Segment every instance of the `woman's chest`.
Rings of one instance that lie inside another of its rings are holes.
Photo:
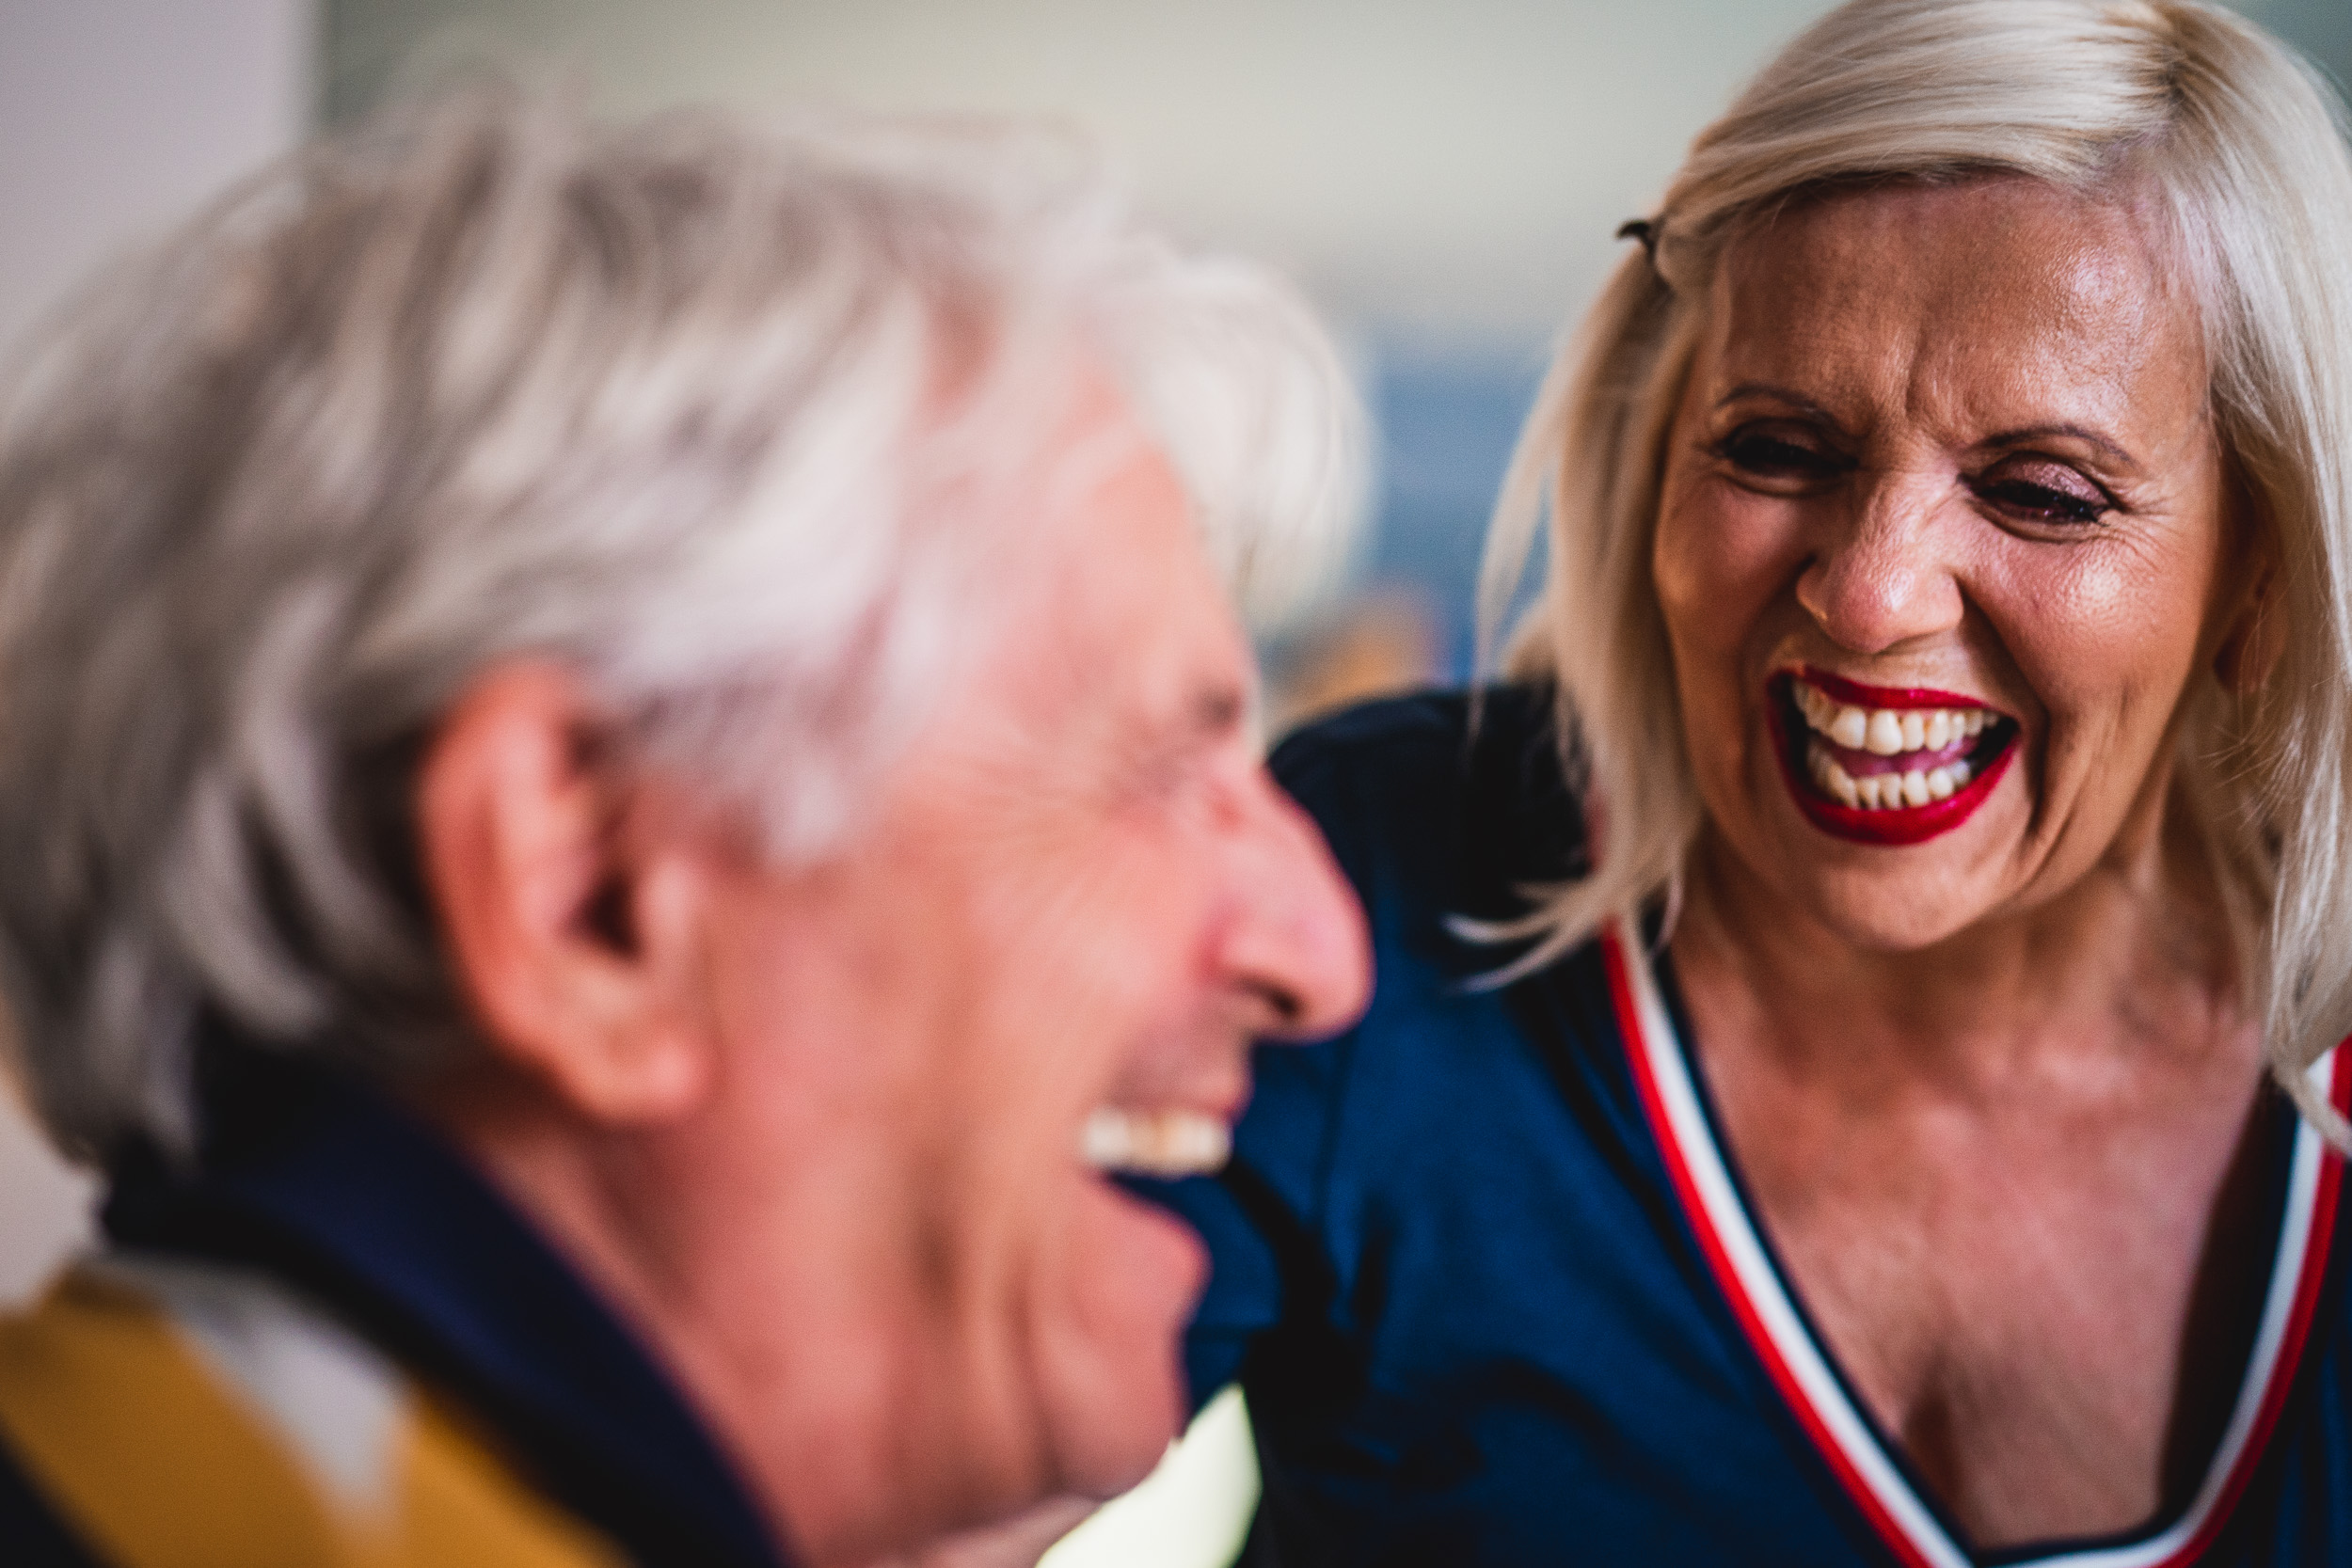
[[[1945,1507],[1981,1545],[2117,1532],[2141,1526],[2193,1492],[2228,1419],[2261,1312],[2276,1229],[2276,1142],[2250,1135],[2245,1086],[2207,1106],[2120,1114],[2112,1104],[2070,1106],[2061,1093],[1958,1104],[1933,1094],[1872,1102],[1867,1113],[1731,1071],[1716,1089],[1727,1142],[1742,1171],[1757,1227],[1778,1255],[1790,1289],[1866,1409]]]

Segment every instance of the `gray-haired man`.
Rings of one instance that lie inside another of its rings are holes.
[[[757,135],[706,118],[603,132],[495,92],[371,128],[276,170],[80,307],[18,383],[0,446],[0,953],[32,1098],[63,1148],[109,1170],[108,1246],[0,1332],[0,1536],[68,1562],[851,1562],[910,1548],[1056,1494],[1105,1495],[1147,1470],[1181,1418],[1174,1338],[1201,1278],[1198,1241],[1105,1177],[1216,1164],[1256,1036],[1327,1032],[1362,1002],[1361,922],[1311,831],[1261,771],[1248,731],[1252,673],[1212,559],[1278,571],[1286,542],[1328,525],[1349,433],[1327,351],[1287,298],[1247,270],[1186,261],[1131,230],[1050,146],[873,127]]]

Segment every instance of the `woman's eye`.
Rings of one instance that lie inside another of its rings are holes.
[[[1981,499],[2006,514],[2031,522],[2074,527],[2094,522],[2114,508],[2112,499],[2078,473],[2048,465],[2038,465],[2027,474],[1997,474],[1979,478],[1972,486]]]
[[[1743,429],[1733,434],[1717,446],[1718,457],[1744,475],[1766,480],[1811,482],[1827,479],[1844,471],[1849,466],[1842,456],[1788,434]]]

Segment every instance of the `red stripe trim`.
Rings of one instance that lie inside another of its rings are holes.
[[[1687,1164],[1650,1062],[1628,965],[1635,960],[1612,929],[1599,936],[1612,998],[1634,1080],[1668,1175],[1707,1261],[1757,1357],[1824,1461],[1890,1549],[1911,1568],[1935,1567],[1878,1499],[1827,1427],[1776,1346],[1733,1265]],[[2204,1553],[2226,1526],[2263,1457],[2291,1388],[2310,1335],[2331,1249],[2344,1171],[2344,1158],[2331,1149],[2324,1151],[2291,1315],[2253,1426],[2206,1520],[2181,1549],[2153,1564],[2152,1568],[2180,1568]],[[2352,1116],[2352,1049],[2339,1048],[2333,1065],[2329,1101],[2342,1113]]]
[[[2310,1234],[2287,1328],[2254,1424],[2218,1498],[2202,1526],[2181,1551],[2165,1560],[2159,1568],[2172,1568],[2192,1561],[2207,1549],[2228,1523],[2265,1449],[2290,1391],[2310,1336],[2331,1250],[2344,1164],[2343,1156],[2331,1148],[2323,1150],[2310,1223]],[[2352,1036],[2336,1049],[2328,1101],[2341,1115],[2352,1109]]]
[[[1827,1429],[1766,1330],[1725,1252],[1675,1137],[1648,1057],[1627,968],[1629,958],[1613,931],[1601,937],[1612,995],[1638,1088],[1658,1145],[1683,1208],[1710,1267],[1752,1346],[1777,1386],[1785,1404],[1794,1413],[1857,1507],[1899,1558],[1913,1568],[1935,1568],[1884,1509]]]

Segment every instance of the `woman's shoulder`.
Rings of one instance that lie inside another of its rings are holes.
[[[1571,879],[1584,871],[1584,810],[1565,775],[1557,705],[1549,687],[1502,686],[1477,690],[1427,691],[1369,703],[1305,726],[1279,744],[1269,762],[1276,778],[1315,820],[1368,906],[1388,900],[1443,905],[1447,914],[1503,919],[1525,911],[1528,884]]]

